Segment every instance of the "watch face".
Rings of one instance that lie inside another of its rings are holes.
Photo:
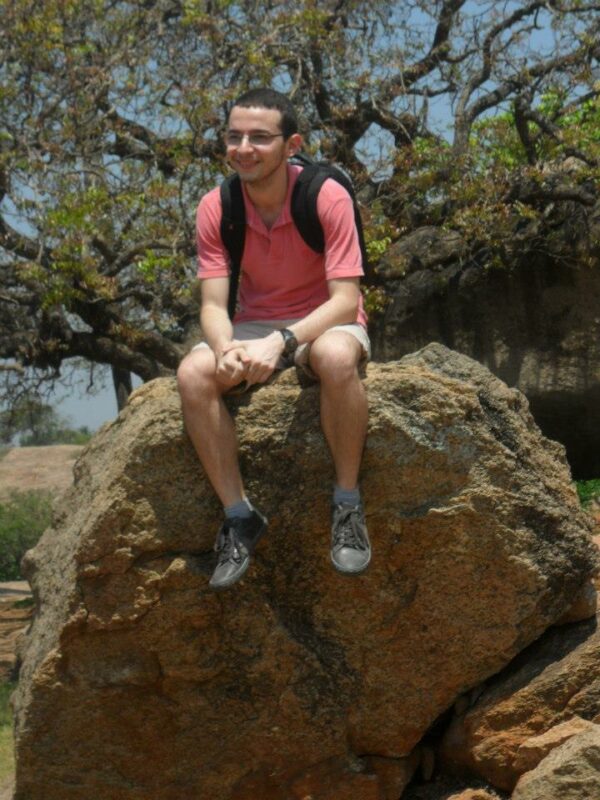
[[[284,353],[287,355],[294,353],[297,348],[298,344],[295,336],[292,332],[287,329],[283,329],[281,332],[284,339]]]

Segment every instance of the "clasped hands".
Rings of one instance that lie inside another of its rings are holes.
[[[276,332],[265,337],[241,341],[233,340],[222,347],[220,355],[217,359],[216,372],[217,378],[220,382],[229,386],[233,386],[245,379],[249,386],[267,381],[276,367],[283,350],[284,342],[281,336]]]

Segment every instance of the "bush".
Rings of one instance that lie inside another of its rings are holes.
[[[600,479],[591,479],[593,480],[579,481],[576,482],[576,486],[580,501],[583,507],[585,507],[589,505],[591,501],[596,499],[600,500]]]
[[[14,772],[13,740],[12,721],[12,716],[9,704],[9,699],[12,692],[16,688],[14,683],[0,683],[0,784]]]
[[[51,516],[52,494],[45,491],[38,490],[25,492],[14,492],[7,501],[0,503],[0,580],[6,581],[23,579],[20,572],[20,562],[25,552],[36,544],[44,530],[50,524]]]

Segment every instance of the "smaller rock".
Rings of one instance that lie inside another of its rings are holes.
[[[401,278],[408,273],[422,269],[428,270],[451,262],[460,261],[467,251],[466,243],[460,234],[454,231],[444,231],[439,228],[431,226],[426,226],[418,229],[400,239],[389,248],[377,269],[378,274],[389,280]]]
[[[482,789],[467,789],[457,794],[454,794],[447,798],[447,800],[497,800],[498,795],[493,795]]]
[[[464,715],[452,718],[437,755],[447,771],[476,773],[500,790],[511,791],[523,772],[515,767],[515,760],[521,746],[529,739],[543,735],[552,728],[577,716],[595,722],[600,716],[600,697],[598,677],[598,664],[600,657],[600,617],[570,625],[551,628],[501,673],[489,681],[482,695]]]
[[[595,725],[594,729],[575,735],[558,747],[552,750],[538,765],[535,769],[524,774],[518,782],[512,795],[512,800],[589,800],[600,797],[600,726]]]
[[[521,744],[517,752],[513,766],[516,771],[522,774],[532,770],[554,749],[562,744],[573,736],[589,730],[598,729],[597,725],[580,717],[576,717],[554,726],[543,734],[531,737]]]
[[[579,622],[588,618],[595,616],[598,608],[598,592],[596,584],[597,579],[589,579],[583,586],[579,593],[577,594],[571,607],[557,620],[556,625],[561,625]]]

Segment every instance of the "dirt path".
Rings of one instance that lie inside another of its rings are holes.
[[[10,450],[0,462],[0,500],[5,499],[14,491],[24,491],[38,489],[59,492],[64,490],[71,484],[73,477],[73,466],[83,447],[79,445],[56,445],[36,447],[16,447]]]
[[[10,778],[8,781],[3,783],[0,787],[0,800],[13,800],[14,784],[14,779]]]

